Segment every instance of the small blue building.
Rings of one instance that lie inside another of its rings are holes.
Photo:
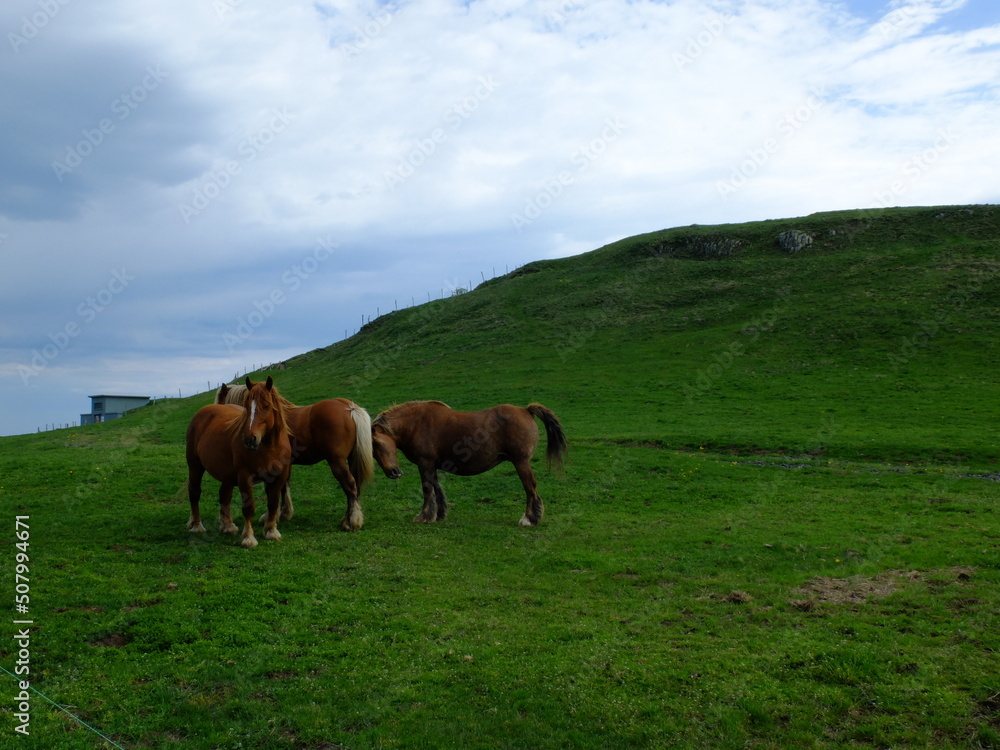
[[[80,426],[94,424],[119,418],[128,411],[149,404],[150,396],[95,395],[90,397],[92,401],[91,414],[81,414]]]

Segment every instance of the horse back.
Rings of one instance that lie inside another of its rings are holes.
[[[289,410],[288,415],[289,428],[293,436],[293,463],[301,465],[311,465],[324,460],[329,461],[332,455],[346,456],[350,454],[355,442],[355,425],[349,414],[353,403],[342,397],[320,401],[305,407],[295,407]]]
[[[413,432],[410,448],[413,456],[401,445],[403,452],[411,462],[420,463],[416,458],[421,458],[451,473],[465,475],[482,473],[504,461],[531,457],[537,445],[539,433],[534,418],[522,407],[504,404],[477,411],[455,411],[443,405],[427,406],[419,421],[421,427]]]

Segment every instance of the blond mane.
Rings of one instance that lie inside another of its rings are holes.
[[[246,385],[240,384],[225,384],[217,390],[214,403],[219,404],[231,404],[240,406],[244,406],[248,389]],[[286,409],[297,408],[297,405],[278,393],[278,397]]]

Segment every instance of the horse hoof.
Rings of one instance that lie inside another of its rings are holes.
[[[358,512],[344,517],[341,522],[340,529],[346,532],[351,532],[359,530],[362,528],[364,521],[363,513]]]
[[[265,532],[265,539],[276,541],[281,541],[281,536],[280,532],[276,529]]]
[[[537,521],[533,521],[529,519],[527,515],[523,515],[518,524],[523,527],[532,527],[537,525]]]
[[[254,536],[250,536],[242,539],[241,544],[244,547],[250,549],[258,547],[258,542]]]
[[[233,534],[238,533],[239,529],[235,524],[231,523],[227,525],[223,524],[220,524],[220,533],[227,534]]]
[[[194,521],[194,516],[188,516],[188,520],[187,527],[189,531],[193,534],[205,534],[205,528],[206,527],[202,526],[200,519],[197,524]]]
[[[434,517],[428,518],[422,514],[418,514],[413,520],[414,523],[433,523],[437,520]]]

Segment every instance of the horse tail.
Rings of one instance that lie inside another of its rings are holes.
[[[532,403],[526,407],[528,412],[534,417],[540,419],[546,429],[547,441],[546,457],[549,464],[555,463],[560,469],[567,452],[568,444],[564,431],[556,415],[546,407],[537,403]]]
[[[351,403],[349,410],[356,429],[355,444],[348,458],[349,466],[360,491],[361,485],[374,479],[374,463],[371,430],[371,417],[365,409],[355,404]]]

